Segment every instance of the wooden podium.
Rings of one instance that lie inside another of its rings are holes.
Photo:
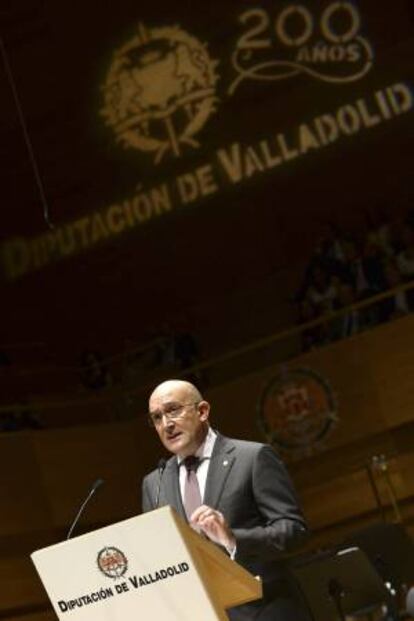
[[[172,508],[167,506],[34,552],[31,556],[58,618],[63,621],[128,621],[135,619],[158,621],[224,621],[228,619],[225,609],[260,598],[262,594],[261,582],[244,569],[213,544],[192,530]]]

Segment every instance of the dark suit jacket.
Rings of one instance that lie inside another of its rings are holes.
[[[230,614],[231,619],[274,619],[278,614],[278,621],[298,621],[301,616],[296,607],[298,595],[288,574],[284,554],[304,537],[306,526],[290,478],[284,466],[271,447],[263,444],[231,439],[218,435],[210,462],[203,503],[222,512],[233,532],[237,543],[236,560],[254,575],[260,575],[263,581],[264,597],[261,601],[234,608]],[[172,505],[185,520],[179,485],[179,477],[177,461],[174,455],[167,463],[162,479],[158,506]],[[144,478],[142,490],[142,506],[144,512],[155,508],[159,477],[156,469]]]

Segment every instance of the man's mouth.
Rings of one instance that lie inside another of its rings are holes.
[[[173,441],[179,438],[182,434],[182,432],[178,431],[175,432],[167,434],[166,438],[167,438],[168,441]]]

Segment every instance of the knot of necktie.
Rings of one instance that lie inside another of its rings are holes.
[[[192,472],[190,471],[196,472],[201,462],[200,458],[193,455],[186,457],[182,462],[188,472]]]

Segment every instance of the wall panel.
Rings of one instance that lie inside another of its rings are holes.
[[[409,316],[394,323],[308,353],[288,363],[289,368],[309,368],[323,375],[337,395],[339,421],[335,430],[314,454],[300,459],[284,455],[296,485],[312,532],[309,547],[332,545],[352,531],[378,519],[380,515],[367,472],[372,456],[385,454],[390,482],[397,498],[401,514],[410,532],[414,529],[414,393],[411,386],[414,368],[414,317]],[[0,515],[0,582],[5,585],[7,594],[0,603],[0,613],[23,605],[38,606],[46,599],[28,557],[34,549],[62,540],[77,509],[95,479],[101,476],[106,482],[87,507],[78,527],[79,533],[137,514],[140,481],[144,473],[155,464],[163,452],[152,429],[147,427],[142,414],[146,406],[143,401],[137,408],[137,417],[130,421],[64,429],[4,434],[0,438],[1,458],[0,481],[5,497]],[[281,368],[277,365],[209,390],[206,395],[213,403],[212,424],[225,433],[244,438],[263,439],[257,423],[257,403],[264,386]],[[378,471],[375,476],[387,519],[396,518],[390,499],[390,486]],[[27,621],[49,621],[41,611]]]

